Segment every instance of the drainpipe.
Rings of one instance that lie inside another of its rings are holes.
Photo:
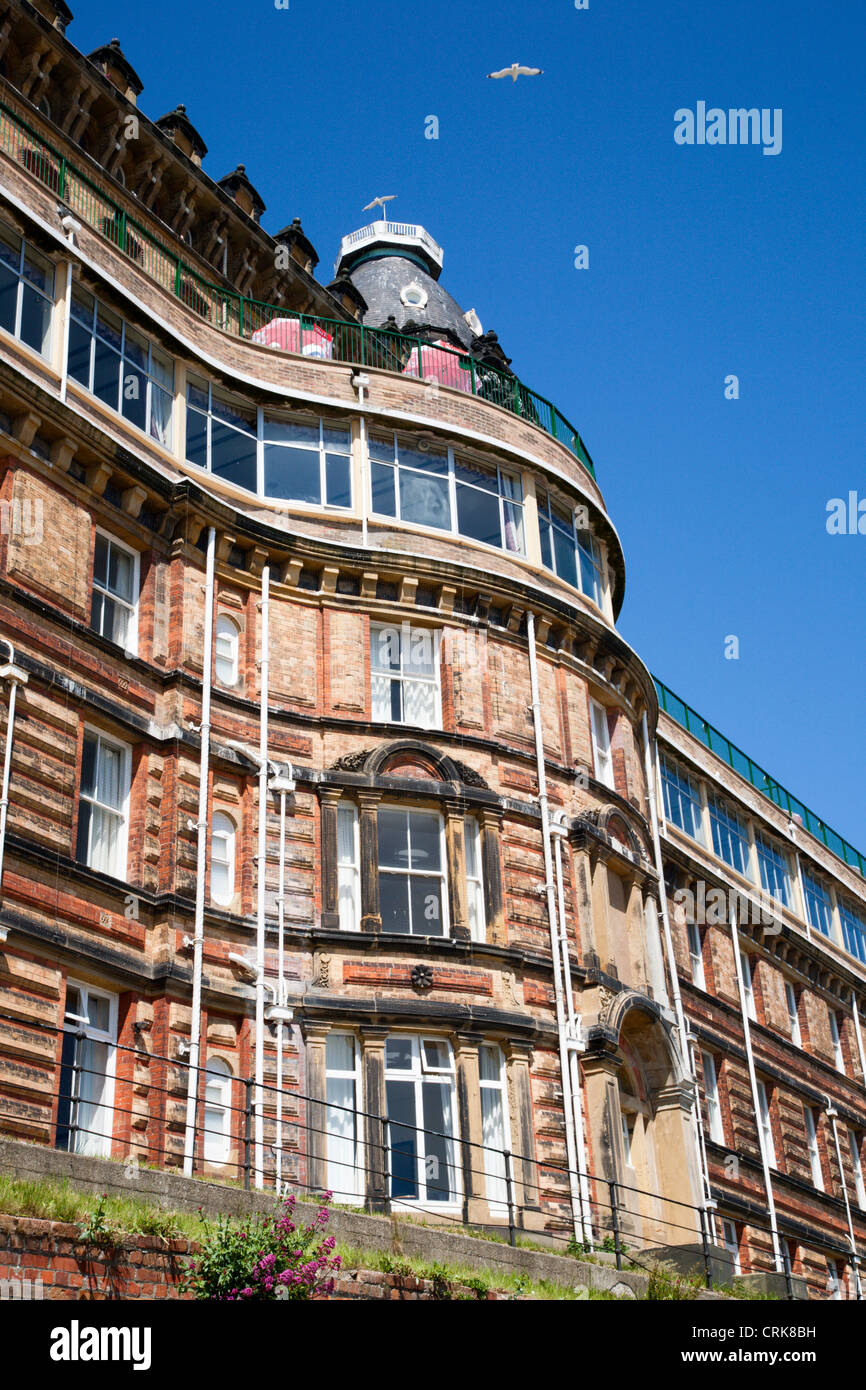
[[[583,1216],[577,1175],[578,1167],[574,1128],[574,1110],[568,1057],[568,1042],[563,998],[551,838],[543,742],[535,636],[534,614],[530,609],[527,614],[527,634],[538,785],[538,800],[540,805],[545,873],[544,892],[546,899],[553,973],[559,1056],[566,1138],[566,1146],[573,1228],[575,1240],[582,1239]]]
[[[847,1220],[850,1247],[854,1272],[857,1301],[861,1301],[863,1297],[862,1287],[859,1269],[860,1261],[856,1248],[853,1224],[847,1187],[840,1146],[837,1123],[837,1113],[828,1096],[826,1100],[826,1114],[831,1123],[839,1171],[841,1179]]]
[[[731,908],[730,921],[739,1002],[743,1027],[752,1100],[757,1126],[760,1152],[773,1242],[774,1256],[777,1272],[783,1269],[772,1182],[761,1118],[751,1037],[750,1021],[746,1004],[740,955],[739,937],[736,916],[736,905]]]
[[[361,448],[360,465],[361,501],[362,545],[365,549],[368,544],[368,499],[367,476],[368,454],[368,434],[366,417],[362,415],[360,419],[360,440]],[[365,372],[355,372],[352,377],[352,385],[358,395],[359,404],[363,409],[365,402],[365,393],[370,387],[370,378]]]
[[[5,843],[13,740],[17,689],[19,684],[24,685],[28,680],[27,674],[20,668],[15,665],[15,649],[10,640],[3,637],[0,641],[9,649],[9,661],[0,668],[0,679],[9,679],[10,685],[5,750],[2,781],[2,797],[0,797],[0,890],[2,890],[2,878],[5,853]],[[6,940],[6,928],[0,927],[0,940]]]
[[[282,1153],[283,1149],[282,1104],[284,1025],[293,1019],[293,1011],[287,1007],[287,994],[284,963],[285,846],[286,826],[286,795],[294,791],[295,785],[291,763],[276,768],[268,784],[271,791],[278,791],[280,796],[279,872],[277,904],[278,908],[278,984],[275,1004],[268,1012],[269,1021],[276,1021],[276,1044],[277,1048],[276,1069],[276,1129],[274,1149],[275,1155],[277,1192],[281,1193],[282,1181]]]
[[[263,1105],[265,964],[265,920],[267,845],[268,774],[269,616],[269,566],[266,562],[262,571],[261,612],[260,717],[258,800],[257,891],[256,977],[255,992],[255,1056],[254,1151],[255,1186],[259,1189],[264,1187]]]
[[[715,1241],[715,1222],[713,1214],[716,1204],[712,1197],[701,1114],[689,1032],[683,1008],[669,915],[659,828],[659,819],[656,771],[656,759],[649,736],[646,712],[641,719],[647,789],[655,862],[659,883],[659,892],[665,951],[680,1042],[680,1048],[685,1075],[693,1090],[692,1123],[702,1182],[701,1220],[705,1231]]]
[[[580,1018],[575,1014],[566,921],[562,863],[562,843],[567,833],[565,812],[556,812],[551,827],[554,842],[560,944],[566,1009],[566,1037],[571,1090],[572,1114],[576,1150],[582,1227],[584,1244],[591,1252],[594,1247],[587,1169],[584,1127],[582,1107],[579,1054],[584,1048]]]
[[[65,310],[63,326],[63,340],[60,388],[59,394],[61,402],[66,403],[68,376],[68,355],[71,315],[73,271],[72,258],[66,260],[65,293]],[[75,234],[81,230],[81,224],[69,213],[61,218],[61,224],[66,234],[67,241],[71,247],[75,247]]]
[[[206,861],[209,795],[209,758],[213,636],[215,528],[211,526],[208,531],[206,566],[204,642],[203,658],[200,772],[197,830],[197,859],[194,937],[192,1009],[183,1172],[190,1177],[193,1171],[201,1041],[202,963],[204,931],[204,902],[207,867]]]
[[[864,1048],[856,996],[855,992],[852,988],[851,995],[852,1013],[855,1029],[855,1034],[860,1062],[864,1088],[866,1088],[866,1054],[864,1054]]]

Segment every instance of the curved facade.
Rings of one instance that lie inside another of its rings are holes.
[[[862,912],[863,881],[664,714],[648,669],[615,630],[625,588],[624,554],[587,457],[533,411],[478,384],[512,379],[502,349],[439,285],[433,240],[422,228],[379,223],[348,240],[327,291],[311,279],[316,256],[296,223],[274,242],[258,226],[261,202],[242,170],[213,185],[188,118],[140,123],[139,139],[99,166],[91,118],[122,120],[139,96],[110,46],[88,68],[54,23],[15,6],[4,53],[0,251],[0,422],[3,428],[0,636],[14,648],[5,679],[17,695],[2,873],[0,1067],[5,1129],[24,1138],[267,1184],[291,1181],[376,1210],[397,1203],[452,1222],[522,1226],[561,1241],[597,1242],[616,1224],[632,1247],[700,1246],[702,1229],[742,1272],[792,1268],[823,1294],[823,1267],[853,1288],[837,1160],[821,1110],[814,1143],[826,1180],[804,1197],[793,1158],[779,1166],[773,1230],[766,1224],[767,1126],[786,1147],[782,1102],[742,1071],[750,1020],[772,1092],[790,1070],[772,1037],[789,971],[814,1057],[795,1068],[808,1096],[831,1090],[850,1134],[842,1168],[855,1205],[865,1109],[856,1001],[864,986],[854,926],[838,941],[813,926],[806,882],[834,880],[834,923]],[[761,1012],[748,1020],[727,924],[696,923],[697,880],[759,894],[773,863],[771,932],[750,940]],[[190,256],[205,281],[261,310],[242,333],[191,291]],[[130,216],[119,232],[66,193],[86,178]],[[179,257],[173,293],[141,250],[144,224]],[[706,1055],[721,1058],[711,1086],[687,1036],[686,1013]],[[66,71],[78,71],[83,90],[70,107]],[[742,862],[732,860],[736,826],[746,827]],[[417,335],[394,355],[392,331]]]

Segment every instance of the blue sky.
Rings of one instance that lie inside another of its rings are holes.
[[[447,251],[443,282],[499,336],[522,380],[554,401],[586,440],[627,557],[627,588],[620,629],[655,673],[864,851],[865,652],[863,610],[866,536],[828,536],[825,526],[827,500],[866,488],[863,454],[864,162],[860,97],[866,21],[862,7],[775,0],[590,2],[583,12],[570,0],[506,0],[502,3],[294,0],[278,11],[271,0],[181,6],[161,0],[120,8],[103,0],[76,0],[68,36],[84,53],[116,36],[145,84],[139,103],[153,119],[182,102],[210,149],[204,168],[217,179],[241,161],[269,207],[262,221],[273,232],[298,215],[320,255],[319,278],[329,279],[340,236],[368,220],[360,209],[376,194],[397,193],[392,216],[423,223]],[[783,109],[783,145],[776,157],[754,146],[677,146],[673,112],[701,101],[709,106]],[[516,61],[544,68],[543,78],[491,83],[484,74]],[[739,637],[740,659],[724,660],[725,637]],[[424,139],[425,116],[439,118],[439,141]],[[589,247],[589,270],[573,268],[577,244]],[[740,399],[724,399],[724,379],[739,376]]]

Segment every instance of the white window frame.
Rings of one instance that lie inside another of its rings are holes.
[[[834,1052],[834,1064],[839,1074],[846,1075],[844,1056],[837,1012],[828,1005],[828,1014],[830,1031]]]
[[[798,1048],[802,1049],[802,1034],[799,1019],[797,1000],[794,985],[789,981],[785,981],[785,992],[792,1043]]]
[[[481,827],[478,818],[467,815],[464,820],[467,907],[471,939],[475,941],[486,941],[486,916],[484,886]],[[470,844],[472,847],[471,854],[474,859],[474,872],[470,872]]]
[[[482,1103],[482,1131],[484,1123],[484,1093],[496,1093],[499,1098],[501,1121],[501,1146],[492,1145],[483,1149],[483,1167],[485,1175],[485,1189],[490,1217],[499,1218],[508,1215],[508,1177],[506,1168],[505,1151],[511,1149],[506,1062],[499,1043],[483,1042],[479,1045],[479,1081]],[[484,1049],[496,1054],[498,1076],[496,1080],[482,1079],[480,1053]]]
[[[214,633],[214,678],[223,686],[232,687],[237,685],[239,680],[240,630],[234,618],[227,614],[221,613],[217,616]],[[221,661],[223,665],[223,673],[220,668]],[[227,666],[229,674],[224,674]]]
[[[362,1195],[364,1189],[363,1130],[359,1107],[361,1092],[361,1051],[358,1040],[353,1033],[335,1030],[328,1033],[325,1050],[326,1118],[326,1162],[328,1166],[327,1183],[337,1202],[343,1202]],[[352,1163],[348,1166],[336,1153],[336,1142],[345,1138],[332,1127],[338,1115],[344,1116],[348,1108],[331,1098],[329,1085],[330,1081],[341,1082],[351,1081],[352,1087]],[[352,1043],[353,1068],[349,1069],[339,1068],[329,1063],[327,1057],[327,1040],[338,1036]],[[331,1114],[331,1107],[338,1105],[340,1109]]]
[[[151,336],[129,323],[124,316],[91,291],[79,284],[74,284],[73,291],[94,301],[89,326],[73,312],[72,298],[67,309],[70,319],[90,334],[87,384],[82,382],[69,371],[69,334],[65,346],[67,376],[78,386],[159,447],[171,452],[173,447],[175,404],[176,362],[172,355],[163,349]],[[118,390],[115,404],[108,402],[94,391],[97,339],[118,358]],[[123,409],[127,382],[130,373],[143,376],[145,383],[145,426],[140,426]],[[98,328],[100,309],[120,322],[120,349],[107,340]],[[127,331],[145,340],[147,350],[147,366],[141,367],[127,353]],[[167,398],[167,411],[165,419],[165,439],[155,432],[154,388]],[[166,360],[171,369],[171,382],[168,386],[155,374],[153,368],[154,354]]]
[[[449,894],[447,848],[444,816],[436,810],[417,805],[399,806],[387,801],[379,802],[377,814],[382,811],[401,812],[408,816],[418,813],[436,817],[439,823],[440,841],[440,866],[438,870],[403,869],[391,867],[382,867],[377,858],[377,870],[380,876],[392,876],[438,880],[440,884],[440,899],[442,915],[442,931],[438,933],[417,932],[410,930],[404,933],[388,933],[383,930],[383,934],[390,936],[424,937],[432,935],[437,939],[447,939],[450,935]],[[406,845],[411,850],[411,822],[408,822]],[[411,892],[408,900],[411,908]]]
[[[710,792],[707,798],[707,802],[710,825],[710,841],[715,855],[741,876],[752,881],[751,846],[747,823],[721,798]],[[739,847],[743,865],[734,862],[735,854],[730,848],[735,842]],[[726,847],[730,852],[725,853]]]
[[[777,1169],[777,1162],[772,1129],[772,1121],[769,1096],[764,1082],[759,1079],[756,1084],[759,1108],[757,1119],[764,1141],[764,1151],[768,1165],[773,1169]]]
[[[714,1054],[704,1051],[702,1055],[704,1078],[704,1085],[707,1107],[709,1136],[712,1141],[719,1144],[725,1144],[724,1131],[718,1087],[718,1081]]]
[[[741,1264],[739,1248],[739,1242],[737,1236],[736,1224],[732,1219],[722,1217],[721,1221],[722,1227],[723,1247],[729,1254],[731,1258],[731,1267],[732,1277],[739,1277],[741,1273]]]
[[[403,623],[399,626],[385,623],[370,623],[370,683],[371,717],[374,721],[403,727],[442,730],[441,680],[441,630]],[[377,677],[392,684],[397,683],[400,687],[401,714],[405,714],[404,685],[411,683],[433,688],[434,708],[431,724],[412,725],[404,718],[394,719],[390,712],[385,716],[375,708],[374,684]],[[374,642],[381,646],[382,634],[388,634],[387,642],[392,642],[395,635],[399,638],[400,658],[399,671],[377,671],[374,666]],[[412,644],[415,632],[424,634],[432,643],[432,676],[412,674]],[[406,666],[407,635],[409,648],[409,662]]]
[[[687,922],[687,931],[692,978],[692,983],[702,991],[706,991],[706,983],[700,927],[697,922]]]
[[[85,1040],[104,1045],[108,1048],[104,1076],[104,1089],[96,1100],[82,1102],[80,1093],[82,1072],[73,1070],[69,1101],[69,1125],[77,1125],[80,1104],[90,1104],[101,1121],[101,1128],[77,1131],[71,1128],[69,1133],[74,1146],[66,1151],[101,1157],[110,1157],[114,1128],[114,1101],[117,1049],[118,995],[75,979],[67,978],[62,1038],[64,1034],[81,1035],[76,1038],[73,1067],[81,1067],[80,1046]],[[91,996],[107,1001],[109,1005],[109,1024],[107,1030],[100,1029],[88,1022],[88,1001]],[[68,1013],[69,989],[78,990],[84,1011],[81,1015]],[[78,1133],[84,1134],[83,1146],[79,1147]],[[62,1052],[57,1074],[62,1077]]]
[[[90,738],[97,742],[96,765],[96,778],[98,782],[99,759],[103,747],[108,747],[120,753],[120,776],[123,789],[122,806],[118,808],[101,803],[96,796],[83,791],[79,775],[79,789],[78,820],[80,824],[82,802],[92,807],[88,828],[88,843],[85,857],[77,861],[117,879],[126,879],[128,860],[129,806],[131,790],[131,748],[126,744],[103,733],[100,729],[85,724],[83,732],[82,751],[82,774],[84,741]],[[99,869],[92,862],[92,835],[94,819],[94,810],[116,817],[121,825],[115,852],[115,862],[108,868]]]
[[[615,780],[609,728],[606,707],[590,696],[589,700],[591,737],[595,775],[597,780],[610,789],[615,790]]]
[[[813,1187],[819,1191],[824,1192],[824,1179],[819,1150],[817,1124],[815,1114],[811,1106],[806,1104],[803,1108],[804,1112],[805,1127]]]
[[[659,758],[659,767],[663,808],[666,821],[681,833],[698,843],[705,846],[705,833],[701,784],[678,764],[662,752]],[[691,817],[695,830],[685,828],[672,813],[673,807],[671,783],[673,783],[677,798],[678,808],[684,801],[691,807],[694,813]]]
[[[426,1135],[422,1126],[415,1129],[416,1154],[415,1159],[418,1196],[413,1198],[406,1197],[392,1198],[392,1209],[415,1209],[428,1207],[435,1211],[453,1211],[461,1209],[462,1179],[460,1164],[460,1142],[455,1059],[450,1041],[442,1037],[393,1033],[386,1042],[385,1087],[389,1080],[414,1083],[414,1117],[416,1125],[424,1117],[423,1100],[423,1087],[425,1078],[450,1081],[451,1134],[449,1138],[450,1154],[447,1159],[448,1167],[448,1201],[429,1199],[426,1160]],[[412,1065],[407,1069],[389,1068],[387,1064],[387,1043],[392,1040],[411,1043]],[[429,1063],[426,1057],[426,1044],[446,1047],[449,1060],[448,1067],[439,1067]],[[394,1168],[393,1155],[389,1155],[389,1169],[392,1194]]]
[[[211,825],[210,888],[211,901],[218,906],[229,907],[235,896],[237,825],[232,816],[221,808],[214,812]],[[225,891],[215,891],[214,883],[215,879],[214,870],[216,865],[225,866],[225,875],[227,887]],[[225,856],[218,858],[216,852],[218,843],[225,846]],[[229,830],[221,829],[224,821]]]
[[[354,802],[343,800],[337,805],[337,861],[339,926],[341,931],[360,931],[361,921],[360,846],[359,821],[358,809]],[[340,822],[342,817],[344,827],[351,817],[352,859],[340,857]]]
[[[760,886],[763,892],[789,910],[793,908],[791,871],[788,856],[783,848],[757,830],[755,840]],[[772,887],[770,881],[769,865],[773,868]]]
[[[205,1071],[205,1093],[203,1109],[203,1162],[216,1166],[223,1166],[231,1160],[232,1110],[231,1102],[233,1073],[229,1063],[219,1055],[208,1059]],[[218,1130],[208,1123],[208,1115],[219,1114],[221,1122]],[[216,1099],[208,1096],[209,1089],[217,1084],[220,1088],[220,1095]]]
[[[862,1209],[866,1209],[866,1183],[864,1179],[863,1167],[860,1148],[860,1139],[854,1130],[848,1129],[849,1146],[856,1197],[858,1206]]]
[[[353,449],[353,431],[351,422],[327,421],[320,417],[287,416],[279,419],[272,411],[265,412],[264,407],[257,407],[258,458],[258,495],[276,505],[326,511],[344,515],[352,513],[354,506]],[[280,447],[280,441],[267,438],[268,425],[307,427],[318,426],[319,436],[318,442],[299,441],[288,446],[312,453],[318,453],[320,501],[316,503],[298,499],[289,499],[269,494],[265,491],[265,445]],[[347,459],[349,479],[349,500],[347,504],[327,502],[327,457],[329,453]],[[347,451],[325,441],[326,429],[344,430],[348,437]]]
[[[574,587],[599,609],[603,611],[605,598],[605,581],[603,551],[601,545],[591,529],[578,527],[577,522],[578,511],[585,510],[585,504],[571,505],[558,503],[545,482],[539,482],[537,489],[537,510],[542,567],[568,584],[567,578],[558,574],[556,567],[556,549],[551,535],[549,546],[552,564],[548,565],[543,557],[545,545],[544,539],[545,527],[551,532],[558,530],[563,535],[566,529],[553,518],[553,508],[571,512],[571,539],[573,544],[577,582]],[[584,555],[597,580],[597,594],[590,591],[584,584],[583,559]]]
[[[802,871],[804,904],[806,919],[812,929],[817,931],[827,939],[833,939],[833,907],[830,893],[821,880],[806,869]]]
[[[17,240],[20,244],[18,251],[18,264],[15,270],[8,266],[9,271],[17,276],[17,284],[14,325],[10,335],[28,351],[35,353],[45,361],[51,362],[56,310],[56,265],[47,257],[37,250],[16,230],[4,222],[0,226],[4,240]],[[42,348],[34,348],[21,337],[25,285],[34,294],[49,305],[48,328]],[[48,294],[24,274],[24,265],[29,256],[43,270],[47,267],[50,274],[51,290]]]
[[[753,985],[751,959],[747,953],[740,949],[740,959],[743,981],[743,988],[746,1005],[746,1011],[750,1021],[757,1022],[757,1012]]]
[[[485,495],[498,497],[501,545],[497,546],[470,536],[459,530],[457,499],[457,486],[471,488],[478,485],[456,478],[456,466],[464,460],[469,468],[474,463],[470,456],[448,445],[443,448],[438,445],[430,451],[431,455],[446,460],[446,471],[433,475],[446,481],[448,491],[450,526],[446,528],[401,519],[400,471],[422,473],[415,464],[400,464],[400,440],[397,434],[393,435],[393,455],[390,461],[373,457],[369,447],[374,438],[367,432],[365,450],[369,481],[369,502],[371,515],[424,532],[431,531],[458,538],[469,544],[477,545],[493,553],[527,559],[527,534],[524,481],[521,471],[516,468],[504,468],[496,463],[497,483],[496,493],[479,488]],[[375,510],[373,494],[373,468],[374,464],[393,469],[394,481],[395,515]],[[523,549],[510,551],[505,544],[507,524],[507,507],[513,507],[519,518]],[[503,482],[504,477],[517,481],[519,496],[507,496]],[[407,439],[403,442],[407,449],[418,452],[417,443]],[[375,442],[386,442],[375,437]]]
[[[92,622],[94,590],[98,590],[113,602],[129,612],[129,630],[124,648],[127,654],[135,656],[138,650],[137,644],[140,590],[140,553],[101,527],[94,527],[94,537],[102,537],[109,545],[109,565],[111,548],[124,552],[133,561],[133,574],[132,583],[133,599],[131,603],[115,594],[108,588],[97,582],[95,574],[95,541],[93,571],[91,578],[91,622]],[[114,640],[96,629],[91,629],[107,640]]]

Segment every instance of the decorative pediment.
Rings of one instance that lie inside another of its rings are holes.
[[[383,744],[373,749],[359,750],[343,755],[332,764],[331,770],[366,774],[372,778],[390,778],[448,782],[489,790],[489,786],[483,776],[463,762],[451,758],[432,746],[417,740],[403,740],[396,743]]]

